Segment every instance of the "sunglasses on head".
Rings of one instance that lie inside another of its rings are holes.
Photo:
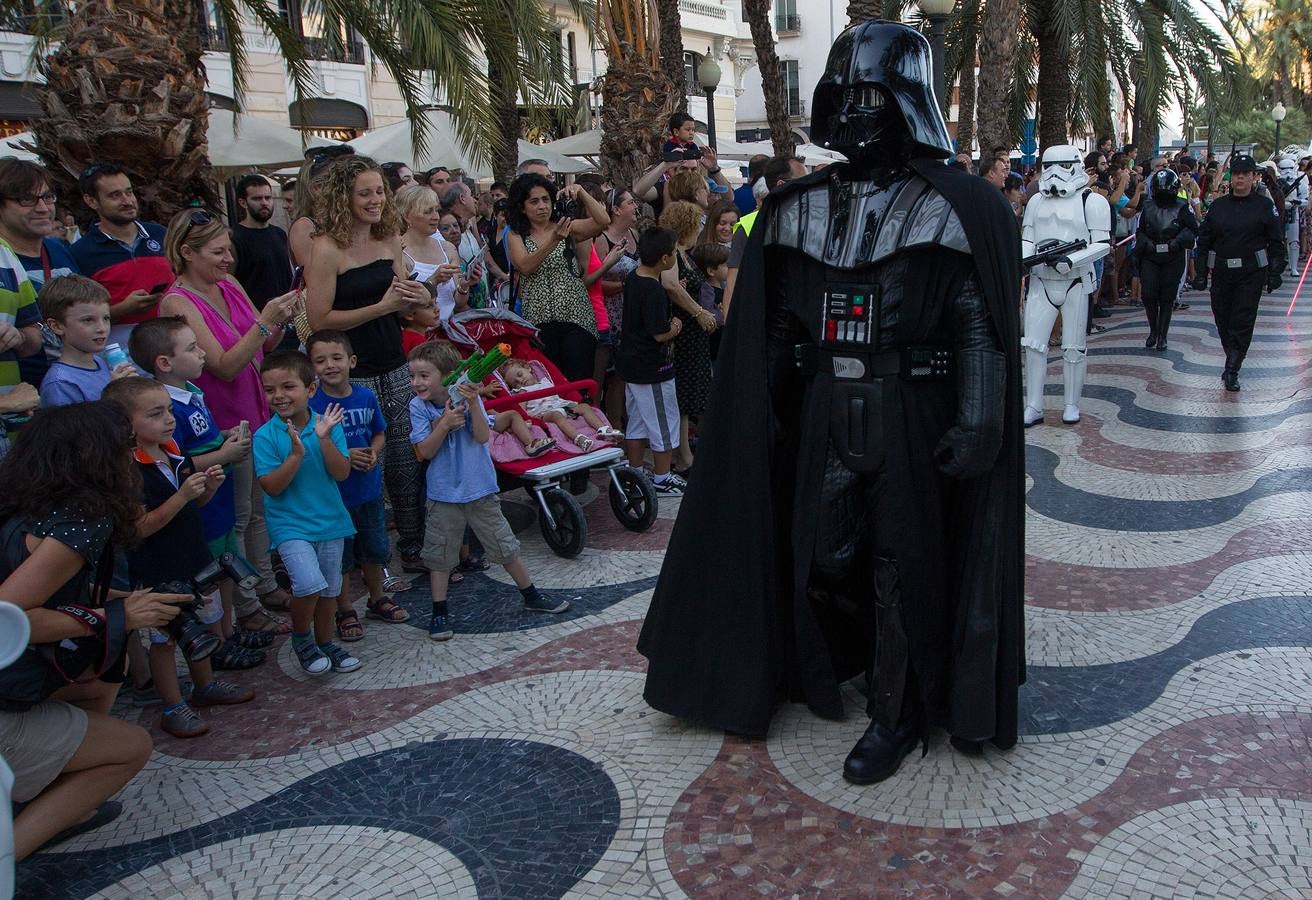
[[[183,241],[193,226],[204,226],[209,224],[214,221],[214,216],[203,210],[195,210],[190,213],[188,221],[182,233]]]

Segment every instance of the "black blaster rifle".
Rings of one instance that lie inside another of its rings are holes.
[[[1029,269],[1039,265],[1055,263],[1070,253],[1085,249],[1088,245],[1084,239],[1077,239],[1069,242],[1057,242],[1053,240],[1047,241],[1039,245],[1033,255],[1023,259],[1022,264],[1025,268]]]

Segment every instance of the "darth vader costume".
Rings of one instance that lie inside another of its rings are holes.
[[[1020,258],[1016,218],[996,187],[943,164],[952,147],[932,93],[929,44],[903,24],[867,21],[840,34],[815,93],[812,138],[851,160],[782,186],[764,203],[743,259],[695,466],[637,648],[650,660],[644,697],[656,709],[735,733],[764,736],[779,699],[801,700],[823,717],[843,717],[840,683],[865,672],[872,724],[843,766],[847,780],[864,784],[888,778],[930,727],[944,727],[964,752],[981,752],[984,740],[1006,749],[1016,741],[1018,684],[1023,680],[1023,478],[1018,313]]]

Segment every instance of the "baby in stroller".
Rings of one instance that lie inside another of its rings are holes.
[[[523,405],[529,415],[542,421],[556,426],[563,435],[586,453],[594,447],[594,441],[577,430],[570,420],[580,419],[596,432],[601,441],[613,442],[623,437],[623,433],[609,425],[596,409],[587,403],[570,401],[554,394],[525,401]],[[542,391],[555,386],[551,378],[542,367],[536,367],[528,360],[512,358],[503,363],[499,370],[503,381],[512,394]]]

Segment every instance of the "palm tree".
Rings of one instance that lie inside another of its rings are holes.
[[[981,84],[977,107],[986,111],[1009,110],[1008,134],[1016,135],[1032,94],[1037,104],[1040,145],[1044,147],[1068,141],[1071,129],[1110,131],[1108,70],[1126,96],[1135,96],[1142,124],[1158,120],[1169,101],[1196,102],[1198,98],[1213,98],[1221,105],[1233,104],[1241,66],[1234,50],[1234,29],[1224,23],[1222,31],[1214,27],[1200,0],[1109,0],[1096,4],[1075,0],[1022,0],[1013,14],[1004,3],[1001,15],[987,17],[989,29],[1016,28],[1020,32],[1009,65],[997,45],[981,43],[981,57],[990,65],[987,88]]]
[[[51,4],[27,0],[44,31],[62,42],[44,61],[46,118],[35,127],[38,149],[62,201],[74,199],[76,177],[90,161],[111,160],[124,167],[141,190],[143,214],[162,219],[192,200],[210,204],[216,201],[207,157],[205,75],[196,28],[204,0],[79,0],[66,26],[53,20]],[[311,54],[343,55],[356,36],[396,82],[411,121],[418,123],[432,97],[423,90],[425,72],[451,109],[460,141],[478,159],[514,136],[501,134],[487,73],[469,47],[481,45],[490,68],[511,74],[518,95],[535,104],[561,103],[567,96],[557,37],[544,5],[535,0],[471,0],[457,4],[427,0],[318,0],[312,4],[323,39],[306,39],[288,21],[277,0],[207,0],[228,39],[236,103],[242,103],[248,69],[243,19],[262,26],[272,37],[285,62],[297,99],[311,95]],[[416,152],[422,151],[422,130],[416,129]]]
[[[795,149],[795,140],[790,128],[784,80],[782,71],[775,47],[775,41],[769,18],[771,0],[743,0],[742,8],[751,32],[759,70],[761,75],[762,88],[774,152],[776,156],[791,156]]]
[[[951,107],[952,84],[956,83],[959,90],[956,145],[959,152],[971,153],[976,134],[977,97],[976,84],[976,64],[982,2],[978,0],[963,0],[954,8],[952,17],[949,21],[947,43],[952,49],[946,56],[945,96],[939,99],[946,113]],[[982,151],[987,152],[987,146],[981,141]]]
[[[1270,102],[1278,101],[1290,108],[1312,102],[1312,24],[1304,0],[1268,0],[1258,7],[1250,19],[1241,19],[1240,24],[1248,34],[1247,48],[1254,62],[1254,75],[1261,81],[1271,84]]]
[[[1016,24],[1019,20],[1021,0],[986,0],[979,22],[978,51],[979,64],[977,94],[985,102],[977,107],[977,134],[980,146],[987,149],[997,146],[1015,147],[1019,134],[1011,127],[1010,104],[996,101],[1012,96],[1019,34]]]
[[[655,0],[597,0],[595,33],[603,41],[608,61],[606,74],[602,78],[602,136],[601,149],[603,174],[615,185],[629,185],[658,158],[664,122],[683,97],[662,67],[661,34]]]
[[[685,109],[687,105],[687,87],[684,68],[681,17],[678,0],[656,0],[656,9],[661,67],[673,86],[675,93],[676,110]]]

